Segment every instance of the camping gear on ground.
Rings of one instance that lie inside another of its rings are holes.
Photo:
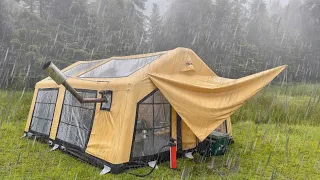
[[[198,147],[197,149],[200,155],[205,156],[212,156],[223,155],[227,152],[228,148],[232,141],[232,137],[231,137],[226,133],[215,131],[213,131],[204,141],[200,142],[199,141]]]
[[[238,79],[228,79],[217,76],[192,50],[184,48],[179,48],[169,51],[131,56],[119,57],[93,61],[79,61],[67,67],[61,71],[51,63],[44,64],[43,70],[50,76],[40,81],[36,85],[24,132],[27,137],[39,137],[50,142],[55,147],[51,150],[60,149],[97,166],[103,168],[102,174],[110,172],[118,174],[135,163],[147,164],[157,159],[164,160],[170,160],[170,149],[167,145],[171,137],[177,139],[177,155],[192,151],[196,148],[198,139],[202,141],[215,129],[226,123],[225,133],[232,134],[230,116],[246,101],[276,77],[286,66],[281,66]],[[138,121],[142,120],[146,121],[144,125]]]

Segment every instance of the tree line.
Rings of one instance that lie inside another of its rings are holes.
[[[101,59],[115,56],[162,51],[173,49],[177,47],[185,47],[193,49],[217,75],[232,78],[237,78],[283,64],[288,64],[289,66],[285,73],[285,81],[308,82],[319,81],[320,47],[320,0],[290,0],[288,5],[281,7],[278,0],[268,1],[256,0],[172,0],[168,9],[163,13],[157,4],[153,4],[151,15],[146,15],[145,10],[146,0],[0,0],[0,88],[15,86],[23,87],[27,86],[32,87],[36,81],[45,77],[40,68],[45,62],[52,61],[62,68],[67,66],[79,60],[86,60]]]

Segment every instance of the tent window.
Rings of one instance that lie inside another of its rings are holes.
[[[128,76],[148,64],[152,62],[160,57],[160,55],[155,55],[157,56],[152,56],[139,58],[131,59],[113,59],[100,66],[93,69],[80,76],[80,77],[89,78],[109,78],[124,77]]]
[[[102,96],[107,99],[107,102],[102,102],[100,108],[100,110],[105,110],[110,111],[112,102],[112,91],[110,90],[106,90],[102,92]]]
[[[58,139],[83,149],[85,148],[90,134],[95,112],[95,103],[85,103],[81,104],[75,97],[71,95],[69,91],[66,91],[62,109],[57,135]],[[97,91],[93,90],[82,90],[76,89],[83,97],[88,98],[97,98]]]
[[[55,106],[58,94],[58,89],[39,89],[38,93],[37,94],[36,100],[32,117],[30,128],[31,131],[39,133],[45,135],[49,135],[53,117],[54,115]]]
[[[168,143],[170,137],[171,127],[171,107],[169,103],[161,93],[159,90],[157,90],[146,97],[142,102],[138,103],[137,115],[135,131],[133,149],[132,153],[132,157],[140,157],[152,155],[157,154],[160,148]],[[166,147],[162,152],[168,150]]]
[[[100,63],[102,62],[100,61],[96,61],[92,62],[87,62],[79,64],[68,70],[62,73],[66,74],[64,75],[71,77],[69,76],[73,76],[81,72],[91,68],[99,64]]]

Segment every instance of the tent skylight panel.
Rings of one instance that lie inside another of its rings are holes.
[[[102,62],[100,61],[95,61],[93,62],[87,62],[81,63],[68,70],[64,72],[63,73],[68,77],[74,76],[75,75],[81,72],[91,68],[99,64],[100,63]]]
[[[148,64],[159,58],[162,55],[155,55],[157,56],[152,56],[139,58],[131,59],[113,59],[104,64],[101,65],[91,70],[80,76],[80,77],[85,78],[109,78],[124,77],[128,76],[137,71]]]

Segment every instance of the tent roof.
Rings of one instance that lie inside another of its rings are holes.
[[[63,69],[62,72],[68,77],[91,78],[118,78],[127,77],[140,70],[145,66],[149,64],[158,59],[162,55],[168,51],[164,51],[162,52],[144,54],[129,56],[117,56],[106,59],[90,61],[79,61]]]
[[[144,54],[128,56],[117,56],[106,59],[87,61],[79,61],[61,70],[68,78],[68,82],[75,88],[80,88],[84,82],[89,89],[99,89],[102,87],[106,88],[106,87],[120,90],[124,90],[131,87],[135,84],[138,84],[148,78],[148,74],[152,72],[157,72],[157,70],[166,69],[175,70],[181,68],[178,66],[184,65],[185,61],[183,60],[190,58],[191,55],[197,63],[202,67],[206,66],[205,70],[204,73],[214,74],[214,72],[209,68],[204,63],[191,49],[183,48],[177,48],[172,50],[153,53]],[[49,76],[36,84],[36,88],[54,88],[59,87]]]

